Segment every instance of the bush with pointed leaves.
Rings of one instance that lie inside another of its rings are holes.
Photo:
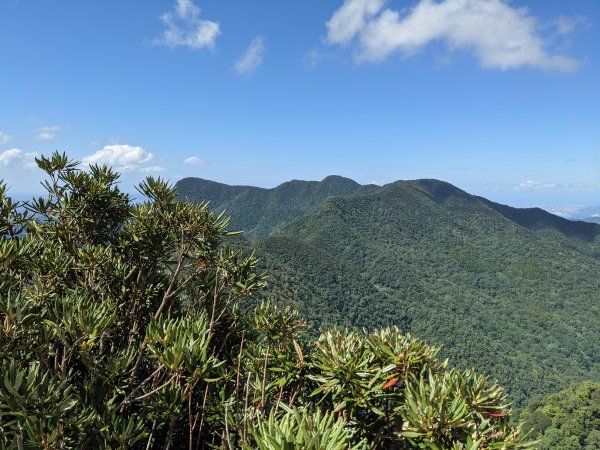
[[[162,449],[239,448],[250,449],[443,448],[486,449],[528,446],[518,428],[509,427],[507,400],[502,390],[471,371],[450,370],[436,356],[438,350],[393,328],[367,334],[338,330],[325,331],[312,343],[305,332],[307,325],[291,307],[280,307],[274,300],[257,302],[255,298],[265,285],[266,275],[256,272],[256,258],[227,247],[227,219],[210,212],[208,205],[176,201],[176,190],[163,179],[148,178],[138,186],[142,201],[135,202],[118,188],[119,175],[107,167],[91,166],[86,171],[62,154],[36,160],[48,176],[45,196],[22,204],[11,200],[3,183],[0,189],[0,448],[35,449]]]

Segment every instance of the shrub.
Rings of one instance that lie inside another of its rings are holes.
[[[255,257],[227,247],[227,219],[210,212],[208,205],[176,201],[176,189],[160,178],[147,178],[138,189],[144,200],[136,203],[118,188],[118,174],[106,167],[92,166],[86,171],[62,154],[37,159],[38,166],[47,173],[46,195],[23,204],[13,202],[0,182],[0,447],[70,449],[188,448],[327,449],[356,448],[502,448],[526,446],[518,428],[509,427],[507,399],[502,389],[470,371],[447,370],[447,363],[436,359],[437,350],[393,328],[367,334],[336,330],[324,331],[318,340],[310,342],[304,332],[307,325],[292,308],[254,299],[267,280],[265,274],[257,273]]]

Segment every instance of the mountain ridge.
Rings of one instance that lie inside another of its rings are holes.
[[[293,305],[317,327],[333,325],[368,328],[395,324],[429,342],[443,346],[442,354],[458,367],[474,366],[481,372],[490,374],[508,388],[513,401],[522,406],[532,395],[556,392],[571,383],[591,379],[600,381],[600,297],[600,225],[566,220],[537,208],[523,209],[502,205],[469,193],[446,182],[433,179],[401,180],[364,191],[349,182],[351,189],[341,190],[344,195],[318,195],[320,182],[297,182],[286,185],[294,195],[283,189],[257,212],[253,220],[266,213],[269,224],[258,234],[249,236],[263,266],[271,275],[269,292],[277,300]],[[252,190],[243,190],[242,202],[228,202],[227,214],[233,217],[243,213],[247,203],[262,201]],[[311,187],[297,197],[301,187]]]
[[[272,188],[265,188],[248,185],[232,185],[195,177],[186,177],[176,183],[179,189],[179,198],[195,201],[209,199],[213,208],[220,212],[230,208],[235,212],[239,206],[230,203],[245,201],[252,195],[257,195],[265,204],[272,200],[273,195],[299,195],[303,191],[321,191],[321,198],[301,208],[281,223],[277,222],[272,228],[266,227],[258,232],[254,229],[259,221],[255,217],[243,223],[247,237],[252,239],[265,237],[283,225],[300,216],[305,212],[330,197],[369,193],[392,186],[414,186],[434,201],[441,202],[451,197],[476,198],[508,219],[528,229],[543,226],[550,226],[568,235],[575,235],[591,241],[600,234],[600,225],[586,220],[564,218],[538,207],[528,208],[520,208],[496,202],[467,192],[443,180],[429,178],[394,181],[381,186],[372,184],[362,185],[352,179],[337,175],[330,175],[319,181],[293,179],[282,183]],[[329,191],[324,196],[323,187],[328,187]],[[237,218],[233,217],[233,226]]]
[[[345,196],[363,192],[370,192],[380,188],[375,185],[361,185],[353,180],[336,175],[330,175],[319,181],[290,180],[270,189],[250,186],[229,185],[198,178],[185,178],[177,182],[179,199],[197,201],[211,200],[211,208],[219,212],[228,210],[237,211],[232,216],[231,227],[244,231],[246,236],[251,239],[261,238],[269,235],[275,230],[292,221],[327,198],[334,196]]]

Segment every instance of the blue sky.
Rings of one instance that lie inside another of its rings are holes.
[[[284,1],[176,0],[83,2],[75,0],[0,0],[0,175],[17,195],[39,193],[40,174],[32,163],[33,156],[59,150],[82,162],[107,162],[123,172],[125,190],[150,173],[175,180],[185,176],[196,176],[228,183],[270,187],[290,179],[321,179],[330,174],[344,175],[363,183],[385,183],[399,179],[438,178],[494,200],[515,205],[600,205],[600,2],[596,0],[551,1],[547,0],[332,0]]]

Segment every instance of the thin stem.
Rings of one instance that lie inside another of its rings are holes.
[[[135,399],[134,401],[138,401],[148,397],[153,394],[157,392],[168,385],[171,381],[177,377],[177,374],[172,375],[167,381],[158,387],[147,393]]]
[[[229,450],[232,450],[232,446],[230,440],[229,434],[228,419],[228,404],[225,404],[225,434],[227,445],[228,443]]]
[[[142,388],[144,384],[151,380],[164,366],[162,363],[156,370],[137,386],[122,402],[120,406],[121,410],[124,405],[125,405],[129,403],[134,394]]]
[[[199,443],[202,433],[205,417],[205,409],[208,393],[209,386],[207,382],[206,384],[203,399],[202,410],[201,419],[199,427],[198,444],[199,446]]]
[[[156,427],[157,420],[155,419],[152,426],[151,432],[148,439],[146,447],[146,450],[150,450],[153,439],[153,435]]]
[[[177,266],[174,272],[169,285],[163,296],[162,302],[159,307],[154,316],[156,320],[161,314],[166,305],[167,301],[171,298],[173,294],[172,290],[178,277],[181,270],[184,257],[186,251],[188,250],[184,248],[184,236],[183,231],[181,235],[181,240],[179,252],[179,256]]]
[[[263,375],[261,389],[261,404],[264,412],[265,408],[265,390],[266,382],[267,368],[269,355],[270,347],[271,346],[267,345],[265,360],[263,368]]]
[[[172,441],[176,420],[174,416],[170,421],[169,426],[169,430],[166,439],[164,450],[169,450]]]
[[[251,372],[248,375],[245,388],[246,393],[245,391],[244,413],[244,417],[243,430],[242,438],[245,442],[247,431],[248,406],[249,388],[250,384]]]
[[[240,374],[241,360],[243,349],[245,337],[245,329],[242,333],[241,343],[240,344],[240,348],[237,360],[236,386],[235,390],[236,402],[236,411],[239,415],[238,402],[238,395],[240,379]]]

